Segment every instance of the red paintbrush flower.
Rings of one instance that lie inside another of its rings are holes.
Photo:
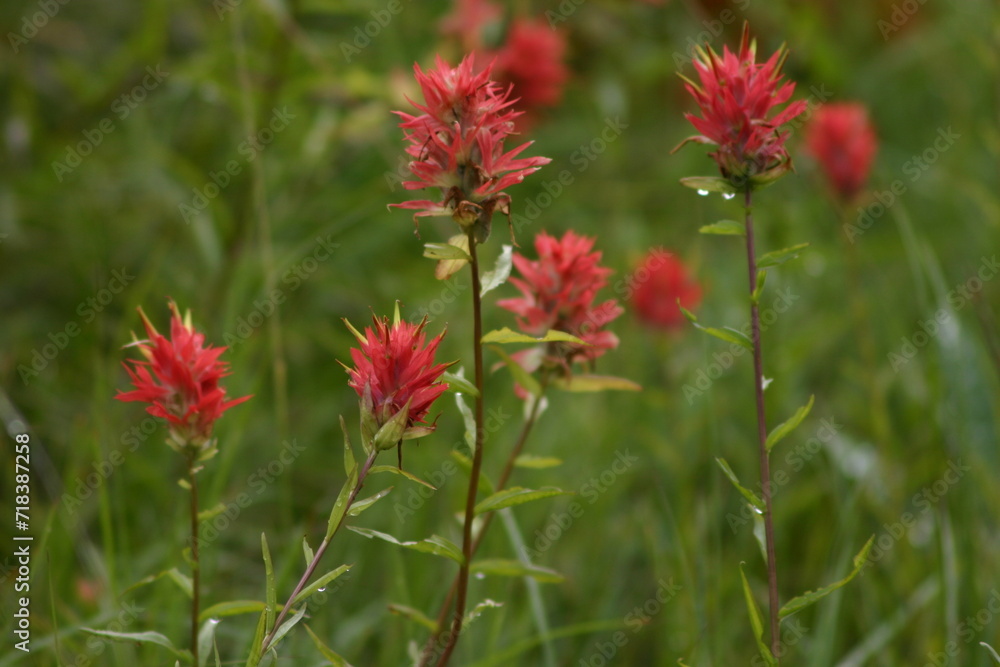
[[[853,200],[861,191],[868,179],[872,162],[877,151],[877,139],[865,106],[859,103],[837,103],[820,106],[807,129],[806,142],[808,150],[818,161],[837,196],[846,202]]]
[[[166,419],[170,426],[171,440],[167,443],[176,448],[193,447],[205,450],[215,450],[209,444],[214,423],[228,409],[251,398],[246,396],[230,401],[225,401],[225,391],[219,384],[220,379],[228,375],[228,364],[218,360],[227,347],[205,347],[204,335],[193,328],[189,311],[182,320],[175,303],[171,302],[170,339],[158,333],[140,307],[139,312],[149,338],[132,343],[147,360],[129,360],[133,366],[123,363],[135,387],[134,391],[120,392],[114,398],[124,401],[138,401],[151,403],[146,409],[149,414]]]
[[[425,424],[424,420],[433,402],[448,389],[448,384],[437,381],[451,363],[435,364],[434,357],[444,331],[425,345],[424,321],[416,325],[398,319],[390,326],[388,318],[380,319],[373,317],[373,327],[366,328],[363,335],[347,323],[360,344],[360,349],[352,348],[351,352],[354,368],[345,367],[349,376],[348,385],[355,390],[361,400],[363,430],[368,419],[373,420],[373,426],[367,436],[373,438],[377,430],[395,418],[401,435],[389,438],[384,444],[386,449],[395,446],[399,440],[420,437],[433,431],[434,426]]]
[[[479,222],[488,228],[494,209],[509,210],[509,197],[502,191],[550,161],[545,157],[517,158],[533,142],[527,142],[504,153],[504,139],[514,131],[514,120],[521,114],[511,108],[516,100],[510,97],[511,92],[490,79],[491,66],[475,74],[473,56],[469,55],[454,69],[438,56],[435,69],[424,72],[419,65],[414,65],[415,75],[424,95],[424,105],[413,103],[422,114],[417,116],[397,111],[403,121],[400,125],[409,144],[406,151],[413,159],[408,166],[416,179],[402,183],[406,189],[439,188],[443,197],[440,201],[418,200],[389,205],[419,211],[413,217],[449,215],[464,228]]]
[[[573,334],[589,344],[584,346],[570,344],[559,347],[560,361],[565,363],[577,360],[595,360],[607,350],[618,346],[618,337],[602,328],[624,312],[614,299],[594,305],[598,290],[606,286],[611,270],[600,266],[601,252],[592,252],[594,240],[568,230],[561,240],[540,232],[534,241],[539,260],[530,260],[516,252],[513,257],[513,263],[522,277],[509,279],[522,293],[522,297],[500,300],[497,305],[519,315],[518,326],[528,335],[541,336],[551,329]]]
[[[659,248],[650,252],[632,275],[631,286],[631,302],[640,321],[653,328],[672,329],[683,323],[685,319],[678,306],[678,299],[684,308],[691,309],[697,306],[701,298],[701,288],[687,273],[686,266],[673,254]]]
[[[521,107],[526,109],[553,106],[559,103],[568,74],[564,61],[566,42],[563,32],[551,29],[544,19],[530,20],[516,17],[512,24],[505,43],[496,54],[495,74],[499,81],[512,84],[514,93],[519,98]]]
[[[723,177],[740,191],[772,181],[791,168],[790,158],[785,148],[788,131],[782,132],[780,126],[802,113],[806,107],[806,101],[796,101],[769,118],[775,108],[788,102],[796,85],[790,82],[781,83],[781,69],[788,52],[783,45],[763,64],[756,63],[756,42],[749,39],[749,25],[745,24],[738,55],[724,47],[721,57],[712,50],[698,49],[698,57],[692,60],[700,81],[700,85],[682,76],[686,89],[696,100],[702,115],[698,117],[689,113],[684,115],[701,134],[687,138],[677,148],[690,141],[718,146],[717,150],[709,154],[717,163]]]

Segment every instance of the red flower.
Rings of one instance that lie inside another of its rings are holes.
[[[544,19],[531,20],[516,18],[512,23],[506,42],[497,53],[495,66],[496,78],[502,82],[512,84],[514,92],[523,108],[530,109],[555,105],[559,103],[568,73],[563,61],[567,43],[562,32],[551,29]]]
[[[433,425],[416,426],[423,423],[432,403],[449,388],[446,383],[437,381],[451,363],[434,365],[434,356],[444,332],[425,345],[424,321],[416,325],[398,319],[391,327],[387,318],[380,319],[373,317],[373,327],[366,328],[363,335],[347,324],[360,343],[360,349],[352,348],[350,352],[355,368],[345,367],[349,376],[348,385],[355,390],[361,399],[363,415],[372,415],[379,428],[406,408],[403,440],[421,436],[433,430]],[[397,445],[395,440],[389,446]]]
[[[806,140],[808,150],[816,158],[837,195],[844,201],[850,201],[858,195],[867,181],[872,162],[877,151],[877,140],[865,106],[859,103],[827,104],[819,108],[808,128]]]
[[[228,364],[218,359],[227,347],[204,347],[204,334],[195,331],[191,324],[190,312],[182,319],[175,304],[170,302],[172,314],[169,339],[158,333],[140,307],[139,311],[149,339],[133,342],[147,361],[129,360],[133,366],[123,363],[135,387],[134,391],[120,392],[114,398],[124,401],[139,401],[151,403],[146,409],[149,414],[166,419],[170,425],[173,439],[178,447],[191,446],[202,448],[209,442],[214,422],[228,409],[251,398],[247,396],[225,402],[225,391],[219,384],[220,379],[228,375]]]
[[[514,131],[514,120],[522,113],[510,109],[516,100],[510,98],[511,89],[503,91],[500,85],[490,79],[492,66],[475,74],[473,56],[469,55],[454,69],[438,57],[435,69],[424,72],[418,64],[414,66],[416,79],[421,87],[425,103],[413,105],[423,113],[418,116],[396,111],[403,121],[400,125],[409,144],[405,152],[413,158],[409,166],[416,180],[403,182],[406,189],[441,188],[441,201],[419,200],[389,205],[419,211],[414,217],[442,215],[451,215],[463,228],[478,222],[489,223],[495,207],[506,210],[510,198],[502,191],[550,161],[545,157],[517,158],[532,142],[525,143],[504,153],[504,139]]]
[[[528,335],[541,336],[551,329],[569,333],[587,342],[589,346],[567,345],[563,357],[568,363],[577,360],[595,360],[607,350],[618,346],[618,337],[602,328],[624,312],[614,299],[595,305],[594,301],[598,291],[606,285],[612,270],[599,266],[601,252],[591,252],[594,240],[569,231],[559,240],[543,232],[536,235],[535,246],[540,259],[533,261],[515,252],[512,262],[522,277],[509,279],[522,293],[522,297],[498,301],[498,305],[518,315],[518,326]]]
[[[791,167],[790,158],[785,148],[788,132],[782,132],[779,127],[802,113],[806,107],[806,101],[794,102],[772,117],[768,117],[774,109],[789,100],[796,85],[790,82],[781,83],[781,68],[787,53],[783,46],[764,63],[756,64],[756,42],[749,39],[749,25],[745,24],[738,55],[724,47],[722,57],[709,48],[707,53],[700,49],[694,63],[701,86],[685,78],[685,88],[697,101],[702,117],[689,114],[684,115],[701,134],[686,139],[681,145],[690,141],[718,146],[717,150],[709,155],[716,161],[723,176],[740,190],[775,179]]]
[[[645,324],[654,328],[671,329],[685,322],[677,303],[679,299],[682,306],[688,309],[696,307],[701,300],[701,290],[698,284],[688,276],[685,266],[676,256],[661,249],[657,249],[650,252],[633,274],[631,284],[632,288],[631,301],[640,320]]]

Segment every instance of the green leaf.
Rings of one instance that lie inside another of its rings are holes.
[[[303,537],[303,552],[307,568],[311,563],[314,557],[314,553],[313,549],[309,545],[307,537]]]
[[[448,372],[442,374],[441,379],[449,385],[449,391],[470,395],[475,398],[479,396],[479,392],[473,383],[463,376]]]
[[[401,442],[409,418],[410,404],[410,399],[406,404],[381,426],[373,440],[374,446],[378,451],[383,451],[395,448]]]
[[[409,480],[417,483],[436,491],[436,487],[408,472],[395,466],[389,465],[379,465],[373,466],[369,469],[369,474],[382,473],[390,473],[402,476]]]
[[[344,460],[345,472],[349,475],[358,468],[350,441],[345,421],[342,415],[340,417],[340,423],[342,431],[344,435]]]
[[[810,244],[805,243],[770,252],[758,258],[757,263],[758,268],[777,266],[797,257]]]
[[[853,558],[853,569],[847,576],[837,582],[794,598],[785,604],[779,611],[779,618],[783,619],[796,613],[810,606],[839,588],[844,586],[857,576],[865,564],[869,553],[874,543],[875,537],[874,534],[866,543],[858,554]]]
[[[198,512],[197,518],[199,523],[209,520],[220,514],[226,510],[226,505],[222,503],[217,503],[214,507]]]
[[[435,277],[440,280],[445,280],[449,278],[469,263],[471,258],[468,254],[469,248],[469,240],[467,235],[463,233],[451,237],[448,241],[448,245],[457,248],[466,254],[466,258],[452,259],[443,259],[439,260],[435,269]]]
[[[358,468],[347,433],[345,422],[341,416],[341,426],[344,433],[344,461],[348,476],[334,504],[329,517],[327,531],[324,539],[329,540],[339,527],[348,509],[348,502],[354,488],[358,481]]]
[[[463,418],[465,429],[464,437],[466,442],[471,450],[474,451],[476,447],[476,424],[474,415],[461,394],[455,394],[455,400],[458,408]]]
[[[745,236],[746,230],[745,225],[733,220],[725,219],[714,223],[700,227],[698,231],[702,234],[713,235],[734,235]]]
[[[351,667],[345,659],[327,646],[311,629],[308,625],[304,625],[307,633],[322,656],[335,667]]]
[[[263,558],[265,566],[266,584],[266,606],[265,610],[266,622],[265,630],[269,633],[273,627],[275,618],[275,611],[277,604],[276,583],[272,560],[265,534],[262,531],[261,540]]]
[[[345,564],[327,573],[301,590],[299,594],[293,599],[292,604],[298,604],[305,601],[312,595],[324,588],[331,582],[350,570],[352,566]]]
[[[489,347],[501,357],[516,383],[522,387],[535,397],[541,395],[541,386],[535,377],[529,373],[515,360],[509,355],[498,345],[490,345]]]
[[[265,628],[267,613],[265,607],[260,616],[253,640],[252,639],[251,648],[246,665],[246,667],[256,667],[260,661],[262,645],[265,637],[267,633]]]
[[[801,407],[795,412],[791,418],[775,427],[767,437],[766,442],[766,450],[770,453],[771,449],[782,439],[800,425],[800,424],[810,412],[814,403],[814,395],[811,395],[807,404]]]
[[[219,603],[211,606],[203,610],[199,616],[199,622],[204,622],[211,618],[219,618],[250,613],[259,613],[264,611],[266,607],[266,603],[256,600],[232,600]]]
[[[520,487],[512,487],[495,493],[481,501],[475,506],[474,513],[478,515],[484,513],[522,504],[536,500],[547,498],[559,495],[571,495],[570,493],[554,487],[547,487],[537,490]]]
[[[204,667],[207,663],[211,649],[214,644],[215,633],[219,622],[218,619],[210,618],[204,622],[198,634],[197,641],[198,643],[199,657],[198,667]]]
[[[284,621],[275,633],[273,638],[269,646],[269,650],[273,650],[284,637],[296,624],[302,620],[307,610],[307,606],[303,605],[294,615]]]
[[[475,607],[466,614],[463,621],[463,626],[468,625],[488,609],[503,607],[503,604],[490,599],[486,599],[475,605]]]
[[[517,577],[528,576],[542,583],[562,583],[566,578],[554,570],[536,565],[522,562],[517,560],[501,559],[485,559],[478,561],[474,561],[470,568],[470,572],[498,576]]]
[[[706,327],[698,323],[697,317],[692,313],[681,305],[678,299],[678,306],[683,314],[696,328],[724,341],[740,345],[749,351],[753,352],[753,345],[751,339],[743,333],[734,329],[727,327],[721,329],[710,327]]]
[[[186,662],[193,662],[193,657],[189,651],[177,649],[167,637],[162,634],[150,631],[130,633],[99,630],[84,627],[80,629],[87,633],[121,643],[141,643],[157,645],[167,649],[170,653]]]
[[[590,374],[575,374],[569,377],[561,377],[555,378],[551,381],[551,385],[564,391],[575,392],[625,391],[642,391],[642,386],[628,379],[618,377]]]
[[[429,538],[419,541],[413,541],[401,542],[391,535],[368,529],[348,525],[349,530],[368,538],[377,538],[390,543],[420,552],[446,557],[455,561],[461,565],[464,559],[461,549],[451,541],[437,535],[433,535]]]
[[[175,567],[144,578],[134,584],[123,591],[121,595],[151,583],[161,578],[166,577],[175,583],[189,598],[193,598],[193,587],[192,580],[187,576],[182,573]]]
[[[471,262],[471,257],[467,251],[450,243],[428,243],[424,245],[423,257],[438,260],[461,260],[467,262]]]
[[[588,345],[584,341],[570,334],[560,331],[554,330],[550,330],[543,336],[538,338],[515,332],[507,327],[501,329],[492,331],[485,334],[481,340],[481,344],[496,343],[504,344],[517,343],[526,343],[567,342],[582,345]]]
[[[496,262],[494,269],[486,272],[481,276],[481,296],[498,287],[506,282],[511,272],[513,246],[505,244],[502,247],[502,251]]]
[[[764,641],[763,636],[764,629],[760,610],[755,600],[741,563],[740,566],[740,571],[745,599],[755,639],[761,656],[765,661],[766,665],[772,667],[776,667],[777,663],[770,650]]]
[[[379,500],[387,495],[392,491],[393,487],[390,486],[382,490],[377,493],[363,499],[357,500],[353,503],[348,512],[348,516],[357,516],[375,504]]]
[[[753,507],[760,511],[764,511],[764,505],[762,500],[751,490],[743,486],[725,459],[716,456],[716,461],[719,466],[727,477],[735,487]]]
[[[451,450],[451,457],[457,464],[467,477],[471,475],[472,462],[467,456],[456,450]],[[495,491],[495,486],[485,473],[481,469],[479,481],[479,488],[483,493],[491,494]]]
[[[725,194],[735,194],[739,191],[726,179],[721,177],[709,176],[699,176],[697,177],[688,177],[680,179],[681,184],[692,189]]]
[[[515,458],[514,465],[522,468],[537,469],[541,469],[559,466],[564,462],[560,459],[555,457],[546,457],[528,454],[523,454]]]
[[[751,300],[754,305],[758,304],[765,284],[767,273],[766,269],[758,270],[756,281],[756,286],[751,295]]]
[[[437,623],[421,611],[411,607],[391,602],[388,606],[390,612],[408,619],[426,628],[432,632],[437,632]]]

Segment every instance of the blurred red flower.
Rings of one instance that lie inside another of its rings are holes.
[[[408,146],[406,151],[413,159],[408,166],[416,179],[402,183],[406,189],[441,188],[441,201],[415,200],[389,206],[417,210],[414,218],[422,216],[450,215],[464,228],[481,221],[488,224],[496,207],[506,210],[510,198],[502,191],[551,161],[546,157],[517,158],[533,142],[526,142],[504,153],[504,139],[514,131],[514,121],[521,113],[512,109],[511,89],[504,90],[490,78],[492,66],[475,73],[474,57],[470,54],[454,69],[438,56],[435,68],[425,73],[418,64],[414,66],[415,76],[423,92],[424,104],[413,104],[423,114],[416,116],[397,110]]]
[[[497,305],[518,315],[518,326],[528,335],[541,336],[551,329],[569,333],[587,342],[588,346],[569,344],[559,346],[559,360],[565,362],[594,360],[618,345],[618,337],[602,328],[624,312],[614,299],[594,305],[597,292],[607,284],[607,278],[613,271],[599,265],[601,252],[592,252],[594,240],[567,230],[561,240],[542,232],[536,236],[535,245],[539,260],[530,260],[516,252],[513,257],[513,263],[522,277],[509,279],[521,292],[522,297],[500,300]]]
[[[353,369],[345,366],[349,376],[348,385],[355,390],[361,400],[362,415],[372,415],[379,428],[404,409],[408,409],[402,440],[425,435],[433,430],[433,426],[422,424],[432,404],[449,387],[446,383],[437,381],[451,363],[435,364],[434,357],[444,331],[425,345],[424,327],[427,320],[415,325],[399,320],[390,326],[388,318],[380,319],[373,317],[373,326],[360,333],[348,324],[360,344],[360,349],[352,348],[350,352],[354,365]]]
[[[662,249],[656,249],[648,253],[632,275],[631,284],[631,302],[640,321],[651,327],[665,329],[675,328],[684,322],[684,318],[678,306],[678,299],[683,307],[690,309],[697,307],[701,299],[701,289],[697,282],[688,275],[686,267],[675,255]]]
[[[820,106],[807,129],[806,140],[807,149],[817,160],[837,196],[845,202],[853,200],[863,189],[868,179],[871,166],[878,147],[876,135],[865,106],[859,103],[834,103]]]
[[[170,339],[159,334],[140,307],[139,312],[149,338],[132,343],[147,360],[128,360],[133,366],[123,363],[135,387],[133,391],[118,393],[115,398],[122,401],[137,401],[151,403],[146,409],[149,414],[166,419],[170,425],[171,435],[177,447],[191,446],[202,448],[209,442],[214,423],[226,410],[251,398],[247,396],[225,402],[225,391],[219,384],[220,379],[228,375],[228,364],[218,360],[227,347],[204,347],[204,334],[195,331],[191,323],[190,311],[182,319],[175,303],[171,302]]]
[[[686,90],[694,97],[703,117],[688,113],[684,115],[701,134],[687,138],[678,147],[688,142],[716,145],[718,150],[709,154],[717,163],[722,175],[740,190],[770,181],[780,176],[792,166],[784,145],[789,133],[780,131],[780,126],[796,117],[806,109],[806,101],[794,102],[772,117],[768,117],[775,108],[787,102],[794,91],[795,83],[781,83],[781,68],[788,53],[783,46],[764,63],[756,64],[756,42],[749,39],[749,25],[745,24],[738,54],[734,54],[725,46],[721,57],[712,50],[698,50],[698,57],[693,60],[701,86],[684,77]]]
[[[519,100],[519,107],[528,110],[559,104],[568,74],[564,61],[566,42],[564,34],[560,31],[550,28],[547,21],[541,18],[532,20],[517,17],[513,21],[505,42],[497,52],[494,72],[498,81],[512,84],[514,94]]]

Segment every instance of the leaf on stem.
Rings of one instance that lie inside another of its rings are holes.
[[[681,305],[678,298],[678,306],[686,318],[698,329],[710,335],[727,342],[739,345],[752,352],[753,346],[751,339],[745,334],[729,327],[725,327],[721,329],[710,327],[706,327],[698,323],[697,317],[692,313]]]
[[[686,177],[679,180],[681,184],[692,189],[709,192],[715,192],[725,194],[736,194],[737,190],[727,179],[715,176],[698,176],[694,177]]]
[[[464,373],[460,374],[446,372],[442,374],[441,379],[448,384],[449,391],[469,395],[475,398],[479,396],[479,392],[473,383],[464,377]]]
[[[199,622],[204,622],[211,618],[218,618],[244,614],[249,613],[259,613],[264,611],[266,607],[266,603],[256,600],[232,600],[219,603],[211,606],[203,610],[199,616]]]
[[[513,331],[508,326],[501,329],[492,331],[485,334],[481,340],[481,344],[496,343],[502,344],[523,343],[529,343],[533,344],[551,342],[567,342],[582,345],[589,345],[585,342],[577,337],[565,332],[554,330],[549,330],[543,337],[534,337]]]
[[[481,573],[487,575],[514,577],[520,577],[525,576],[530,577],[541,583],[562,583],[566,578],[556,571],[545,567],[510,559],[484,559],[472,563],[470,569],[471,573]]]
[[[743,486],[740,482],[738,478],[725,459],[716,456],[716,462],[733,485],[757,511],[763,512],[764,508],[764,503],[753,491]]]
[[[160,633],[150,631],[130,633],[94,629],[83,627],[84,632],[113,641],[125,643],[139,643],[152,644],[165,648],[176,657],[188,662],[193,662],[193,657],[188,651],[177,649],[167,637]]]
[[[428,243],[424,245],[423,257],[438,260],[461,260],[467,262],[471,261],[471,257],[466,249],[453,245],[450,240],[448,243]],[[466,238],[464,234],[461,238]]]
[[[612,376],[589,374],[575,374],[568,377],[557,377],[550,380],[553,386],[562,390],[572,392],[628,391],[642,391],[642,386],[628,379]]]
[[[481,297],[490,291],[500,286],[506,282],[511,272],[512,264],[512,256],[513,246],[505,244],[502,247],[502,251],[493,269],[482,274],[480,295]]]
[[[284,621],[275,633],[273,638],[267,650],[274,650],[283,637],[303,618],[307,610],[307,606],[303,605],[294,615]]]
[[[532,395],[538,397],[541,393],[541,386],[537,379],[532,375],[528,371],[509,355],[498,345],[489,345],[490,349],[497,353],[501,358],[511,374],[516,383],[522,387]]]
[[[769,454],[775,444],[785,437],[801,424],[801,423],[810,412],[814,403],[814,395],[811,395],[807,404],[801,407],[795,412],[791,418],[775,427],[767,437],[766,442],[766,449]]]
[[[725,219],[699,228],[700,234],[715,235],[734,235],[745,236],[746,232],[745,225],[737,221]]]
[[[388,473],[399,475],[404,477],[409,480],[417,483],[436,491],[436,487],[427,482],[404,470],[392,465],[377,465],[371,467],[369,470],[369,474]]]
[[[807,243],[797,245],[767,253],[759,257],[757,261],[757,267],[762,268],[780,265],[799,256],[804,249],[810,245]]]
[[[559,495],[571,495],[570,493],[555,487],[546,487],[538,490],[519,487],[512,487],[494,493],[477,504],[473,510],[476,515],[505,508]]]
[[[272,560],[265,534],[262,531],[261,540],[263,558],[265,566],[266,586],[266,606],[265,610],[266,622],[265,630],[268,634],[273,627],[275,618],[275,609],[277,605],[276,584]]]
[[[307,537],[303,537],[303,542],[302,542],[305,561],[307,567],[312,561],[314,557],[314,553],[313,549],[309,545]]]
[[[754,290],[751,295],[751,301],[754,305],[758,304],[764,287],[767,275],[766,269],[762,269],[757,272],[756,285]]]
[[[348,512],[348,516],[357,516],[376,503],[376,502],[390,493],[394,487],[390,486],[366,498],[358,500],[354,503],[352,505]]]
[[[844,586],[857,576],[866,563],[869,552],[874,544],[875,536],[873,535],[866,543],[858,554],[853,558],[853,569],[846,577],[834,583],[794,598],[785,604],[779,611],[779,618],[783,619],[796,613],[814,604],[834,591]]]
[[[514,465],[521,468],[540,469],[555,467],[560,465],[564,462],[560,459],[555,457],[549,457],[527,454],[523,454],[515,458]]]
[[[421,611],[417,609],[404,605],[391,602],[388,606],[390,613],[396,614],[414,622],[430,630],[432,633],[437,632],[438,627],[437,623]]]
[[[246,667],[257,667],[261,658],[263,642],[267,633],[265,629],[267,613],[266,606],[261,612],[255,634],[251,644],[251,649],[246,663]]]
[[[304,625],[307,633],[322,656],[335,667],[351,667],[351,665],[341,656],[327,646],[311,629],[308,625]]]
[[[423,540],[402,542],[390,535],[369,529],[352,526],[348,526],[349,530],[368,538],[376,538],[406,548],[421,552],[445,557],[455,561],[461,565],[464,561],[464,557],[460,548],[448,539],[435,535]]]
[[[183,574],[175,567],[144,578],[140,580],[123,591],[122,595],[143,586],[151,583],[161,578],[166,577],[175,583],[185,594],[189,598],[193,598],[193,586],[191,578]]]
[[[331,582],[350,570],[352,565],[344,564],[333,570],[328,572],[318,579],[301,590],[294,599],[291,604],[297,604],[303,602],[313,595],[326,587]]]
[[[463,268],[471,259],[469,252],[469,243],[468,236],[464,233],[453,236],[449,239],[447,245],[456,248],[466,255],[464,258],[460,257],[452,259],[440,259],[435,268],[435,277],[440,280],[446,280]],[[453,252],[445,250],[444,252]]]
[[[747,579],[741,562],[740,567],[740,571],[745,599],[755,639],[761,656],[769,667],[777,667],[777,662],[763,639],[763,634],[764,630],[762,616]]]
[[[211,649],[214,644],[215,634],[219,621],[215,618],[210,618],[203,623],[198,635],[197,639],[199,655],[199,662],[197,667],[203,667],[206,665]]]

